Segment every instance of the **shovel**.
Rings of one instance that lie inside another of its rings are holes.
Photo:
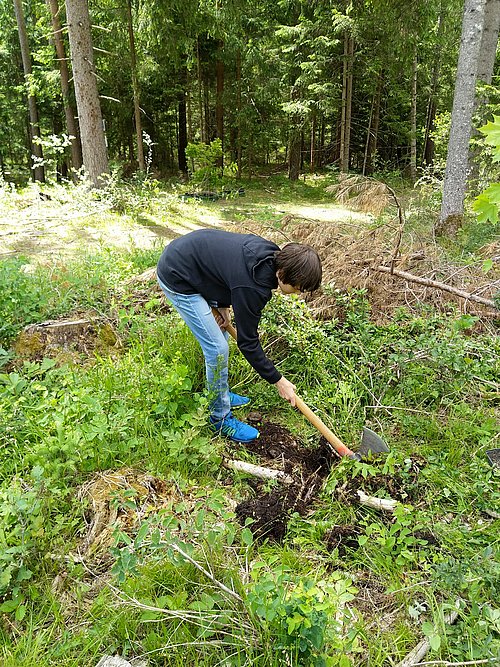
[[[370,453],[374,454],[388,452],[389,448],[382,438],[370,429],[364,426],[360,446],[356,452],[349,449],[324,423],[306,404],[297,394],[295,402],[297,407],[306,418],[325,438],[332,447],[334,452],[341,457],[347,457],[358,461]],[[237,338],[236,329],[230,324],[226,326],[226,330],[236,342]]]

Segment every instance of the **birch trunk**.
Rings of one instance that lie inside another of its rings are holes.
[[[343,171],[349,172],[350,156],[350,141],[352,117],[353,78],[354,52],[354,39],[349,36],[348,51],[348,62],[347,85],[346,115],[345,122],[344,153],[344,167]]]
[[[348,43],[348,37],[346,32],[344,39],[343,67],[342,80],[342,88],[341,109],[340,132],[340,152],[339,156],[340,166],[340,172],[344,171],[345,157],[345,132],[346,120],[347,98],[347,73],[348,67],[347,63]]]
[[[353,76],[354,39],[346,33],[344,39],[344,58],[343,69],[342,92],[341,128],[340,145],[340,171],[345,172],[349,171],[350,141],[352,106]]]
[[[486,0],[484,21],[477,72],[477,79],[487,84],[491,84],[493,74],[500,28],[500,0]]]
[[[313,174],[315,169],[315,146],[316,124],[316,116],[313,112],[313,115],[311,121],[310,149],[310,173]]]
[[[197,76],[198,98],[199,125],[200,135],[200,139],[202,143],[207,143],[207,139],[205,135],[204,111],[203,98],[203,91],[202,72],[200,54],[199,43],[199,39],[197,38],[196,46],[197,66]]]
[[[35,141],[40,137],[40,133],[37,103],[34,94],[30,92],[31,87],[30,82],[30,78],[32,73],[31,60],[31,56],[25,22],[22,0],[14,0],[14,8],[16,17],[24,74],[27,96],[29,119],[29,135],[31,154],[35,159],[35,165],[33,169],[33,179],[36,181],[45,182],[45,170],[43,164],[43,155],[42,146]]]
[[[440,219],[435,232],[443,234],[454,234],[463,222],[464,203],[469,167],[469,146],[472,130],[472,116],[474,108],[475,92],[482,33],[485,13],[485,0],[465,0],[463,15],[462,32],[457,71],[445,176],[443,188],[443,198]]]
[[[109,172],[107,148],[104,132],[103,121],[100,103],[93,57],[93,51],[89,10],[87,0],[66,0],[66,8],[74,83],[82,145],[83,163],[93,185],[98,188],[104,186],[102,175]]]
[[[242,174],[242,131],[241,122],[242,102],[241,69],[241,52],[239,49],[237,52],[236,68],[237,84],[237,135],[236,139],[237,149],[237,178],[241,180]]]

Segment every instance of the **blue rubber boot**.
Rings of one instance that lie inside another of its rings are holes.
[[[221,420],[216,421],[210,416],[210,426],[212,430],[219,434],[223,435],[233,441],[245,443],[250,442],[258,438],[260,434],[258,430],[251,426],[237,419],[230,412]]]
[[[231,409],[236,409],[244,406],[250,404],[250,398],[239,395],[230,391],[229,393],[230,401],[230,405]]]

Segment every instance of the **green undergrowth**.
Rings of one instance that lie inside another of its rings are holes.
[[[499,472],[488,463],[485,452],[498,446],[499,339],[490,331],[481,333],[473,316],[399,312],[387,326],[373,324],[364,292],[335,293],[339,317],[327,323],[313,320],[302,300],[275,296],[262,321],[263,343],[283,374],[295,383],[301,396],[347,444],[355,445],[364,424],[383,435],[392,450],[386,457],[360,462],[343,460],[335,465],[306,517],[293,513],[283,544],[255,538],[250,521],[240,526],[234,504],[254,493],[245,476],[230,473],[220,465],[227,443],[208,432],[202,356],[190,333],[175,314],[162,312],[156,292],[138,304],[130,278],[155,262],[154,252],[107,252],[56,268],[26,270],[27,260],[6,260],[2,265],[1,324],[0,426],[0,661],[7,667],[22,665],[82,667],[95,665],[104,653],[144,657],[150,665],[260,665],[333,666],[397,664],[424,636],[430,640],[429,660],[474,661],[497,657],[500,647],[498,531]],[[107,318],[123,345],[108,355],[101,350],[64,364],[52,358],[17,359],[11,345],[25,324],[88,311]],[[301,415],[280,400],[274,388],[259,380],[232,344],[230,369],[232,388],[252,398],[252,409],[285,426],[313,449],[319,436]],[[109,544],[83,548],[93,519],[104,506],[84,492],[96,480],[133,470],[165,484],[144,500],[138,485],[119,486],[107,497]],[[357,489],[400,501],[392,516],[358,505],[352,498]],[[338,528],[352,531],[350,540],[327,540]],[[458,617],[452,626],[444,621],[457,604]]]

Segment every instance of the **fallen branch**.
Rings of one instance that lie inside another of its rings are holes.
[[[420,642],[396,667],[414,667],[423,663],[419,662],[423,659],[430,649],[430,640],[426,638]],[[444,622],[449,625],[453,625],[458,616],[458,609],[460,604],[460,600],[457,600],[455,604],[456,608],[444,617]]]
[[[294,482],[293,478],[282,471],[268,468],[252,464],[245,461],[224,459],[222,464],[227,468],[238,472],[242,472],[264,480],[276,480],[287,484],[291,484]]]
[[[357,493],[359,500],[360,504],[379,510],[384,511],[389,513],[393,513],[395,509],[398,504],[398,501],[391,499],[385,499],[374,497],[369,496],[365,494],[362,490],[358,490]]]
[[[243,601],[240,595],[233,590],[224,585],[223,583],[218,580],[207,570],[200,564],[192,558],[175,543],[171,543],[167,545],[178,553],[189,562],[196,568],[206,576],[212,583],[225,592],[240,602]]]
[[[372,266],[371,269],[379,272],[391,274],[412,282],[451,293],[468,301],[474,301],[493,308],[498,309],[494,301],[460,289],[441,282],[425,278],[403,271],[384,266]]]

